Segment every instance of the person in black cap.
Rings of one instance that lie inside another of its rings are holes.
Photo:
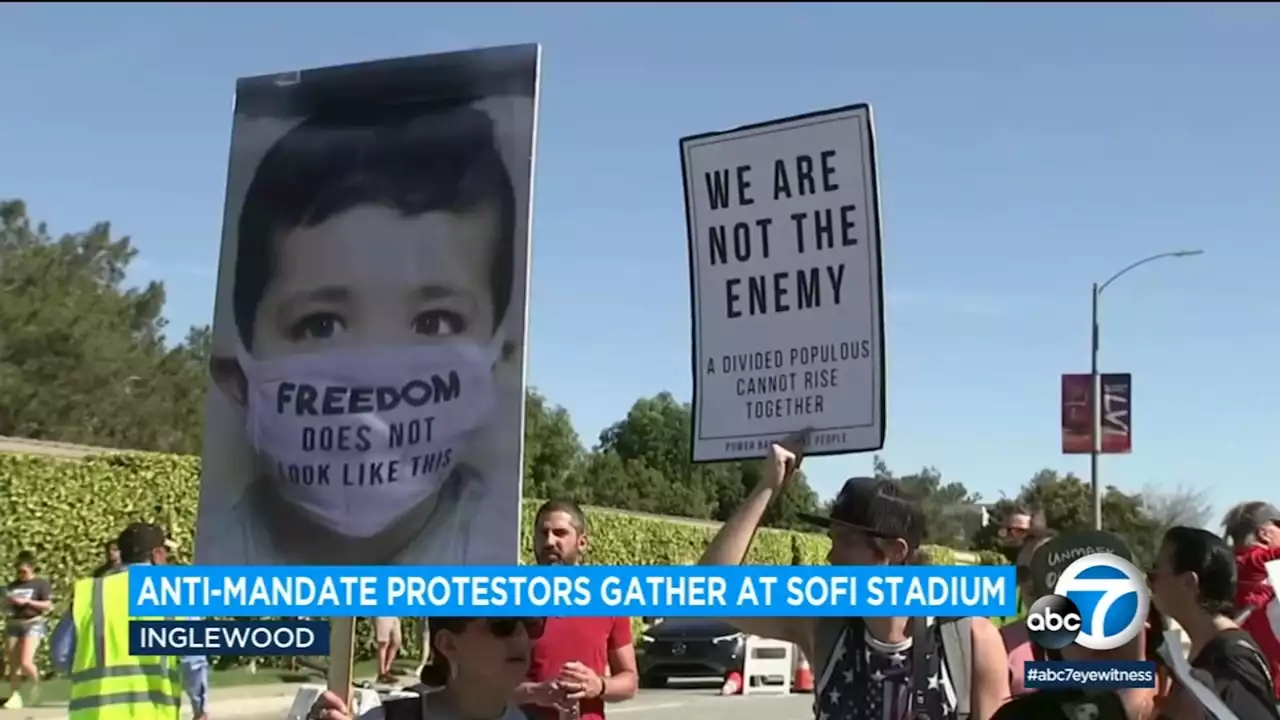
[[[1153,607],[1147,613],[1147,631],[1120,647],[1104,651],[1091,650],[1075,644],[1059,649],[1044,648],[1031,642],[1024,620],[1011,629],[1001,628],[1007,637],[1014,634],[1020,642],[1011,654],[1011,660],[1018,659],[1016,670],[1020,676],[1013,683],[1020,690],[1019,694],[1001,707],[993,720],[1154,720],[1154,710],[1162,693],[1167,692],[1167,672],[1159,674],[1155,688],[1102,689],[1085,687],[1044,689],[1026,689],[1023,662],[1030,660],[1041,662],[1139,662],[1154,659],[1166,626],[1163,616]],[[1058,579],[1067,568],[1082,557],[1102,553],[1112,554],[1128,562],[1133,560],[1132,550],[1122,536],[1105,531],[1081,530],[1044,537],[1037,546],[1027,545],[1025,554],[1018,560],[1019,577],[1030,602],[1054,593]]]
[[[130,566],[167,564],[170,542],[163,528],[147,523],[134,523],[125,528],[116,541],[123,567],[121,571],[81,580],[76,583],[72,607],[62,618],[54,632],[51,645],[51,659],[58,670],[72,678],[70,720],[123,716],[179,719],[183,688],[190,699],[194,720],[205,720],[207,712],[208,682],[208,662],[205,656],[177,657],[178,678],[152,672],[168,659],[156,657],[135,657],[128,655],[128,570]],[[78,638],[86,634],[94,638],[93,647],[100,650],[85,657],[77,653]]]
[[[170,546],[166,532],[158,526],[146,523],[134,523],[125,528],[117,539],[117,546],[120,551],[122,563],[127,566],[140,564],[163,565],[168,563]]]
[[[819,680],[815,689],[814,713],[818,718],[926,718],[934,720],[988,720],[1010,694],[1004,643],[996,627],[986,617],[939,621],[929,618],[749,618],[730,620],[743,632],[795,643],[812,663]],[[924,516],[920,506],[896,481],[857,477],[847,481],[832,506],[830,517],[808,516],[804,518],[827,529],[832,545],[828,558],[832,565],[901,565],[914,563],[924,534]],[[719,531],[701,559],[703,565],[740,565],[767,508],[800,465],[803,437],[772,446],[764,464],[759,484]]]

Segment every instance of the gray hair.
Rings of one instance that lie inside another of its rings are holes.
[[[1222,521],[1224,537],[1229,538],[1236,547],[1243,547],[1253,543],[1259,530],[1270,524],[1280,524],[1280,510],[1271,504],[1263,501],[1252,501],[1238,504],[1227,511]]]

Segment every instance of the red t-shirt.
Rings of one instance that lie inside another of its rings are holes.
[[[1280,549],[1254,545],[1238,550],[1236,555],[1237,575],[1237,588],[1236,603],[1238,611],[1253,607],[1253,611],[1241,627],[1248,632],[1268,659],[1276,685],[1275,690],[1277,699],[1280,699],[1280,607],[1276,599],[1276,589],[1269,585],[1265,564],[1280,559]]]
[[[1265,564],[1280,559],[1280,547],[1272,548],[1259,545],[1252,545],[1236,550],[1237,580],[1237,589],[1235,601],[1238,610],[1242,610],[1249,607],[1263,607],[1276,596],[1276,588],[1270,587]]]
[[[605,678],[609,654],[614,649],[631,645],[632,636],[629,618],[550,617],[547,621],[543,636],[533,645],[530,667],[527,677],[531,682],[543,682],[559,676],[562,668],[567,662],[580,662]],[[604,701],[599,698],[582,700],[580,708],[582,720],[604,720]],[[556,720],[559,714],[552,708],[528,706],[524,708],[532,720]]]

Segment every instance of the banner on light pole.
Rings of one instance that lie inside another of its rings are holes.
[[[1062,374],[1061,411],[1062,450],[1064,454],[1089,454],[1092,449],[1092,376],[1088,374]],[[1102,454],[1125,454],[1132,451],[1132,383],[1130,373],[1101,374],[1102,396]]]

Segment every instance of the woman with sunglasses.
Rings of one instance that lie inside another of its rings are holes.
[[[342,698],[331,692],[324,693],[309,715],[312,720],[526,720],[526,714],[511,702],[515,689],[524,680],[528,669],[532,644],[543,633],[544,618],[453,618],[431,617],[429,621],[430,659],[420,672],[421,685],[411,688],[417,696],[391,699],[355,718]]]

